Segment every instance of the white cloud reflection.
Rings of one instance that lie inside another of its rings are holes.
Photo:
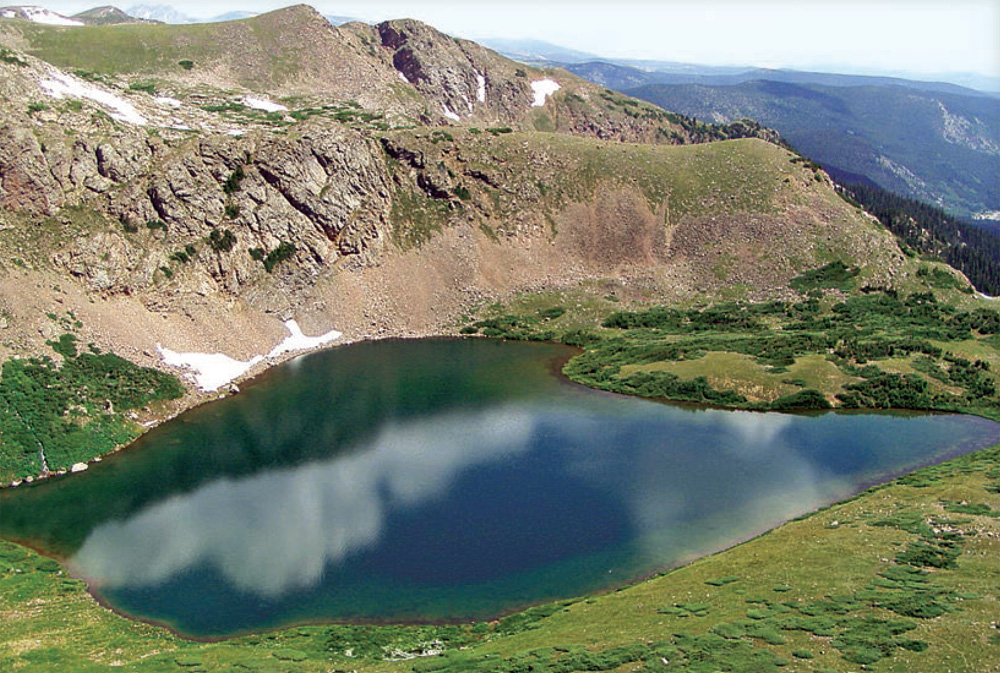
[[[76,570],[103,587],[154,587],[198,564],[210,563],[237,588],[273,599],[289,591],[314,586],[322,577],[324,568],[374,544],[381,534],[388,511],[394,504],[415,505],[447,491],[447,485],[470,465],[494,461],[528,449],[534,425],[530,414],[512,407],[480,414],[456,414],[387,427],[366,447],[327,461],[236,479],[220,479],[191,492],[151,505],[125,521],[111,521],[95,528],[71,562]]]
[[[632,401],[630,422],[616,425],[581,418],[562,425],[572,428],[567,452],[572,455],[571,468],[581,480],[623,499],[642,549],[644,570],[676,564],[721,548],[851,493],[855,487],[849,479],[837,478],[817,462],[794,431],[796,425],[818,421],[788,414],[715,410],[681,411],[675,408],[666,413],[682,415],[681,421],[666,425],[673,433],[636,432],[633,425],[663,416],[663,406]],[[606,450],[608,446],[630,446],[628,466]]]
[[[74,568],[97,584],[114,588],[154,588],[193,567],[211,565],[237,589],[269,599],[319,584],[327,567],[378,545],[391,512],[446,498],[462,471],[543,448],[553,463],[553,489],[586,487],[610,506],[623,509],[641,555],[627,571],[633,574],[670,565],[719,549],[849,493],[855,486],[850,475],[836,476],[809,445],[801,425],[819,420],[786,415],[710,410],[695,412],[634,400],[601,399],[604,408],[570,405],[513,406],[479,413],[457,413],[387,426],[371,441],[331,460],[235,479],[222,479],[148,507],[125,521],[108,522],[94,529],[72,561]]]

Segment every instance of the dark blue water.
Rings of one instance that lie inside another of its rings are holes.
[[[0,533],[62,555],[102,598],[123,612],[167,623],[188,635],[218,635],[312,620],[405,620],[484,619],[516,607],[611,587],[732,544],[901,471],[1000,441],[1000,425],[977,418],[945,415],[832,413],[804,416],[684,408],[590,391],[552,374],[568,350],[541,344],[433,340],[360,344],[300,358],[252,384],[239,396],[195,410],[147,435],[134,449],[72,477],[2,494]]]

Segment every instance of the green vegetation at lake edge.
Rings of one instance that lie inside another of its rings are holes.
[[[997,369],[1000,364],[1000,312],[985,308],[965,310],[939,300],[932,292],[914,292],[902,297],[894,292],[869,290],[835,303],[822,297],[819,287],[846,289],[854,283],[856,271],[836,262],[792,280],[811,295],[798,302],[773,301],[759,304],[722,303],[703,308],[682,309],[663,306],[609,313],[599,326],[582,327],[551,308],[514,314],[501,307],[490,315],[461,328],[460,332],[499,338],[558,341],[585,349],[563,368],[569,379],[595,388],[639,396],[758,410],[794,410],[831,408],[914,409],[969,412],[1000,420]],[[745,366],[736,368],[732,356],[739,357]]]
[[[91,345],[86,352],[80,352],[75,335],[66,333],[48,343],[63,360],[59,365],[50,357],[5,360],[0,373],[0,482],[68,469],[75,463],[88,461],[133,440],[139,433],[136,423],[121,413],[143,407],[156,401],[179,398],[185,390],[175,377],[150,368],[140,367],[112,353],[102,353]]]
[[[887,672],[946,671],[977,673],[990,669],[1000,653],[1000,634],[995,621],[1000,595],[995,580],[995,559],[1000,550],[1000,445],[913,473],[786,525],[734,548],[642,582],[606,594],[534,607],[493,622],[449,625],[309,625],[211,643],[186,641],[158,627],[125,619],[98,605],[61,565],[13,543],[0,542],[0,668],[12,671],[152,671],[404,671],[416,673],[537,671],[550,673],[619,670],[652,672],[801,672],[874,670]]]

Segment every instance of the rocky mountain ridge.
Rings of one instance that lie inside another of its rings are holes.
[[[49,25],[70,26],[76,26],[85,25],[84,21],[73,19],[51,11],[39,6],[31,5],[17,5],[13,6],[0,7],[0,18],[21,20]]]
[[[122,88],[154,88],[179,101],[203,107],[230,107],[240,99],[226,96],[233,90],[285,101],[292,112],[301,104],[303,113],[323,104],[355,102],[372,114],[383,115],[390,125],[508,125],[523,130],[566,131],[617,140],[678,144],[705,139],[748,135],[747,128],[723,130],[665,114],[663,110],[613,93],[560,70],[540,70],[518,64],[472,42],[455,39],[415,20],[388,21],[376,26],[355,22],[335,27],[311,7],[300,5],[243,20],[201,25],[129,25],[77,27],[71,30],[13,20],[0,22],[0,45],[37,57],[60,68],[90,75]]]
[[[754,299],[795,295],[786,283],[804,270],[839,258],[859,267],[866,284],[888,288],[911,271],[891,236],[837,196],[825,175],[802,163],[766,129],[745,123],[721,127],[697,123],[556,71],[537,71],[411,20],[333,28],[313,10],[301,6],[229,24],[202,26],[131,25],[54,28],[0,20],[0,256],[0,358],[39,353],[70,324],[79,341],[117,352],[140,364],[165,368],[156,346],[176,352],[221,354],[245,362],[270,351],[285,336],[284,320],[296,319],[308,335],[340,330],[345,340],[452,332],[472,306],[520,293],[566,287],[616,294],[626,301],[709,301],[719,297]],[[128,51],[139,33],[150,39],[148,51]],[[178,409],[204,398],[193,391]],[[298,52],[293,69],[277,67]],[[247,51],[222,53],[236,44]]]

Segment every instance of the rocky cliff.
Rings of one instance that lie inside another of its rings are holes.
[[[205,26],[122,25],[58,29],[3,21],[0,72],[0,357],[36,353],[70,322],[81,339],[148,365],[164,367],[157,345],[179,352],[221,353],[243,362],[268,351],[286,334],[281,321],[295,318],[310,335],[336,328],[349,338],[440,333],[473,305],[521,292],[567,287],[612,288],[627,300],[687,301],[724,296],[750,299],[789,295],[788,279],[837,258],[859,266],[869,285],[890,286],[905,263],[891,236],[837,197],[825,176],[804,166],[766,130],[751,125],[705,126],[589,84],[565,73],[537,71],[411,20],[333,28],[311,9],[297,7],[248,20]],[[146,51],[130,50],[137,31],[145,31]]]

